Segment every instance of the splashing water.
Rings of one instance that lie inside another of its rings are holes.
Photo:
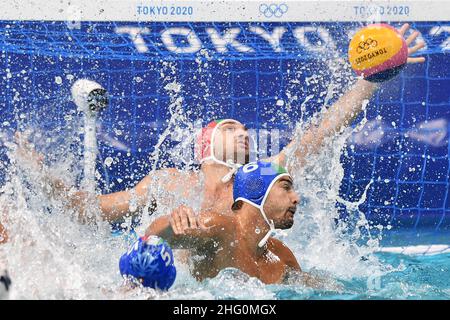
[[[363,213],[358,210],[358,205],[364,201],[368,186],[359,202],[353,203],[339,199],[339,189],[344,173],[340,158],[348,137],[365,124],[364,120],[357,128],[344,130],[341,134],[327,140],[321,152],[309,158],[306,165],[292,172],[296,188],[302,199],[293,228],[278,232],[278,237],[292,249],[304,271],[315,273],[343,286],[339,289],[332,285],[327,289],[316,291],[295,282],[281,285],[265,285],[260,281],[234,269],[223,269],[216,278],[199,283],[191,276],[188,265],[184,264],[181,251],[175,253],[177,278],[173,287],[164,293],[149,289],[125,287],[117,266],[120,257],[132,239],[128,231],[117,237],[111,236],[111,226],[99,219],[98,207],[94,201],[89,202],[87,211],[95,218],[95,223],[90,225],[80,223],[75,212],[66,207],[55,197],[49,196],[46,173],[58,177],[68,185],[76,185],[81,170],[77,165],[80,153],[66,148],[51,152],[51,145],[46,145],[46,155],[54,155],[53,163],[44,170],[35,170],[21,157],[14,143],[8,143],[8,156],[11,164],[7,168],[7,179],[0,195],[0,205],[7,213],[7,220],[3,221],[9,232],[9,242],[0,247],[0,256],[6,260],[13,283],[12,299],[224,299],[359,298],[368,298],[366,281],[374,275],[381,277],[395,277],[396,273],[408,272],[408,263],[377,256],[382,228],[370,226]],[[161,72],[165,82],[164,89],[169,92],[171,118],[165,131],[161,134],[149,161],[154,182],[149,189],[149,194],[158,200],[158,207],[154,215],[142,214],[141,223],[136,229],[137,234],[142,234],[147,226],[157,217],[182,204],[186,204],[198,211],[201,201],[202,182],[181,196],[181,190],[169,195],[161,187],[170,177],[169,173],[156,174],[157,168],[169,166],[162,155],[168,154],[178,168],[193,169],[192,157],[179,157],[193,143],[196,126],[191,124],[183,110],[182,88],[176,78],[176,69],[168,61]],[[372,292],[372,296],[393,297],[408,297],[417,287],[388,286],[382,290]],[[80,142],[73,139],[80,128],[74,124],[69,131],[59,135],[60,145],[69,145]],[[286,107],[291,107],[291,103],[300,98],[294,93],[300,85],[293,74],[292,86],[287,93]],[[351,217],[340,222],[336,201],[346,205]],[[305,122],[296,127],[295,136],[301,136],[309,124],[318,120],[314,117],[309,123]],[[327,105],[336,88],[330,87],[324,100]],[[302,115],[308,102],[315,95],[307,95],[301,106]],[[199,60],[199,69],[206,73],[208,61]],[[124,225],[126,230],[131,229],[131,219],[126,219]],[[173,147],[168,140],[180,142]],[[130,209],[138,206],[132,201]],[[40,132],[35,130],[34,135],[39,137]],[[329,65],[330,71],[338,66]],[[150,204],[142,211],[148,212]]]
[[[374,237],[369,236],[365,239],[366,234],[360,230],[371,230],[363,214],[354,206],[349,206],[352,217],[351,221],[356,226],[352,229],[349,223],[335,223],[339,218],[339,214],[336,208],[336,202],[339,198],[339,188],[344,172],[343,168],[339,160],[341,151],[345,144],[346,136],[351,133],[347,132],[341,136],[333,138],[326,142],[325,146],[321,153],[309,159],[306,165],[293,173],[295,184],[301,197],[301,205],[292,231],[285,232],[285,240],[297,255],[300,262],[306,269],[315,268],[327,271],[338,277],[347,278],[368,276],[380,267],[377,262],[371,255],[378,247],[378,234]]]

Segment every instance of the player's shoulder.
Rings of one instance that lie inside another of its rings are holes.
[[[220,213],[216,211],[212,210],[208,210],[206,211],[202,211],[199,215],[199,220],[202,225],[213,230],[217,233],[223,236],[227,235],[231,236],[235,227],[236,223],[235,219],[232,215]]]
[[[214,210],[205,210],[200,213],[199,218],[206,224],[204,225],[211,224],[224,224],[229,225],[231,222],[231,224],[235,222],[235,217],[229,214],[220,213]]]
[[[280,240],[273,237],[270,237],[268,243],[269,249],[275,249],[284,251],[289,250],[290,252],[290,249],[281,241]]]
[[[268,244],[268,249],[274,253],[288,265],[295,268],[300,268],[297,260],[295,256],[289,247],[284,243],[278,239],[272,237],[272,238],[269,239]]]

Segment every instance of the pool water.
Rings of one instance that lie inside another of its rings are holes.
[[[380,243],[379,251],[390,250],[409,252],[415,252],[410,254],[382,252],[376,252],[364,257],[360,257],[361,263],[373,267],[374,260],[378,267],[373,275],[337,276],[323,270],[312,268],[306,271],[321,279],[323,287],[319,289],[314,289],[304,286],[295,276],[290,278],[287,284],[275,285],[265,285],[256,278],[252,278],[236,269],[229,268],[224,270],[216,277],[199,283],[192,279],[185,267],[179,265],[179,278],[169,292],[161,295],[149,289],[141,289],[127,292],[127,297],[139,298],[186,299],[240,299],[323,300],[337,299],[341,300],[392,299],[450,299],[450,279],[448,275],[450,271],[450,232],[430,230],[403,230],[387,232]],[[446,253],[434,253],[433,248],[440,249]],[[302,264],[302,257],[296,253],[298,260]],[[330,264],[339,264],[339,261],[329,261]]]
[[[157,298],[172,299],[267,299],[298,300],[309,299],[318,300],[340,299],[345,300],[378,299],[450,299],[450,280],[448,276],[450,269],[450,254],[424,255],[408,255],[384,253],[375,253],[376,257],[385,268],[390,270],[383,273],[376,277],[357,277],[346,279],[333,278],[333,276],[322,272],[312,271],[327,282],[324,289],[312,289],[300,284],[265,285],[255,278],[251,278],[236,269],[225,269],[216,278],[207,280],[202,283],[187,283],[177,282],[171,291]],[[135,298],[140,296],[135,293]]]
[[[279,285],[264,285],[254,278],[250,278],[237,270],[230,269],[222,271],[216,278],[197,285],[197,297],[201,297],[201,292],[213,299],[281,299],[286,300],[319,299],[340,299],[345,300],[378,299],[450,299],[450,253],[436,254],[425,254],[418,252],[414,254],[404,254],[377,252],[372,254],[377,260],[380,266],[379,274],[367,276],[360,276],[341,278],[325,272],[316,270],[308,270],[324,280],[325,288],[316,290],[294,283]],[[383,243],[390,246],[384,248],[397,247],[409,242],[410,246],[422,248],[438,243],[444,246],[450,245],[449,233],[430,231],[414,231],[408,230],[387,234]],[[176,292],[182,288],[177,284],[172,291],[177,296]],[[419,241],[422,237],[424,241],[422,246]],[[297,255],[298,261],[302,261],[301,257]],[[333,260],[328,263],[333,264]]]
[[[360,245],[339,238],[327,244],[323,231],[316,236],[324,240],[319,244],[313,238],[305,242],[304,229],[311,230],[306,220],[299,219],[293,230],[279,235],[292,249],[304,271],[310,272],[324,280],[324,288],[315,290],[304,286],[293,277],[288,284],[268,285],[235,269],[225,269],[216,277],[199,283],[191,276],[187,266],[175,255],[177,278],[173,287],[167,292],[160,292],[146,288],[130,288],[125,285],[119,273],[118,266],[119,258],[136,235],[124,233],[111,236],[109,225],[85,226],[75,223],[66,215],[54,215],[32,212],[22,208],[21,214],[11,214],[12,220],[21,221],[11,228],[11,241],[0,248],[8,257],[9,271],[13,281],[11,299],[347,299],[450,299],[450,254],[443,249],[450,245],[449,233],[430,230],[408,231],[386,231],[376,246]],[[394,249],[415,254],[379,252]],[[434,253],[437,244],[442,253]]]
[[[374,253],[382,265],[388,266],[392,269],[377,276],[358,278],[347,280],[338,280],[343,286],[342,292],[331,292],[315,291],[305,295],[282,290],[276,294],[286,299],[409,299],[450,299],[450,280],[448,276],[450,271],[450,254],[447,249],[445,253],[431,253],[430,247],[439,244],[440,249],[449,248],[450,242],[450,232],[439,232],[432,230],[403,230],[387,234],[381,243],[383,249],[401,248],[405,252],[417,250],[414,254],[391,253],[383,252]]]
[[[441,254],[430,256],[410,256],[398,254],[392,254],[382,253],[377,255],[380,261],[384,264],[393,266],[394,270],[377,278],[357,278],[349,280],[336,280],[342,284],[342,289],[338,292],[334,291],[312,290],[308,290],[292,288],[275,288],[276,297],[279,299],[340,299],[349,300],[372,299],[450,299],[450,280],[448,276],[450,269],[450,254]]]
[[[288,284],[268,285],[235,269],[224,269],[216,277],[199,283],[191,275],[188,268],[175,253],[177,280],[167,293],[145,288],[131,288],[125,285],[118,268],[119,258],[127,249],[134,236],[127,231],[132,223],[126,218],[123,224],[125,231],[113,237],[109,223],[98,220],[92,225],[83,225],[77,221],[75,212],[68,212],[59,199],[46,197],[43,172],[28,170],[12,144],[8,155],[15,165],[8,169],[9,176],[0,196],[1,206],[9,212],[7,226],[11,240],[0,248],[0,255],[6,256],[13,285],[10,297],[14,299],[449,299],[450,285],[447,275],[450,268],[450,254],[444,250],[450,243],[448,234],[431,230],[395,230],[387,226],[370,224],[358,207],[365,201],[369,183],[362,196],[354,202],[344,201],[338,196],[344,172],[340,159],[342,149],[353,128],[349,128],[346,132],[329,140],[321,152],[293,174],[295,188],[302,196],[292,229],[277,232],[277,237],[289,246],[297,258],[303,270],[323,279],[323,289],[310,289],[292,277]],[[64,178],[68,185],[76,185],[78,154],[61,149],[49,169],[52,174]],[[202,201],[196,193],[193,198],[176,199],[158,207],[156,213],[150,216],[143,215],[139,225],[134,229],[140,236],[155,217],[168,212],[182,200],[195,208]],[[335,202],[344,203],[349,213],[347,219],[341,220]],[[167,197],[163,190],[153,190],[156,199]],[[48,143],[45,149],[50,156],[54,149]],[[60,137],[67,146],[71,137]],[[97,207],[89,207],[94,215]],[[386,249],[393,252],[380,252]]]

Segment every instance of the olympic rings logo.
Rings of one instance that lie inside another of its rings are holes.
[[[288,11],[288,6],[283,3],[279,5],[275,4],[261,4],[259,8],[260,13],[261,13],[267,18],[275,17],[279,18]]]
[[[369,38],[365,41],[361,41],[358,46],[356,51],[360,54],[361,53],[366,50],[370,49],[371,47],[375,47],[379,44],[378,43],[377,41],[370,38]]]

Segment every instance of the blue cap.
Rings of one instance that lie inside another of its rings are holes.
[[[156,236],[151,236],[147,238],[139,238],[120,259],[119,265],[120,273],[125,277],[132,277],[136,279],[145,287],[163,290],[168,290],[174,283],[176,276],[176,269],[174,265],[174,260],[172,251],[168,244],[163,239]]]
[[[264,210],[264,204],[271,189],[275,182],[280,178],[284,176],[290,176],[286,169],[274,163],[261,161],[248,163],[244,166],[239,168],[236,173],[233,188],[233,198],[234,202],[241,201],[247,202],[260,210],[262,216],[270,228],[269,232],[264,236],[258,244],[259,248],[263,246],[273,234],[275,229],[273,221],[268,219]]]
[[[261,161],[249,163],[239,169],[236,173],[233,188],[233,198],[234,202],[241,200],[252,204],[258,207],[262,207],[275,181],[284,176],[290,176],[286,169],[274,163]]]

